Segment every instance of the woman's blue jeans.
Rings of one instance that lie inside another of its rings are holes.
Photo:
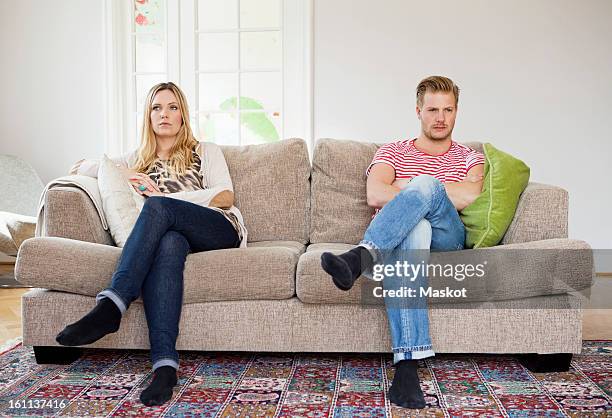
[[[149,333],[153,370],[168,365],[178,369],[179,357],[175,346],[178,335],[183,298],[183,270],[188,253],[238,247],[240,243],[238,235],[230,222],[220,212],[192,203],[172,198],[155,196],[147,198],[135,225],[125,244],[111,282],[110,286],[97,295],[96,300],[107,297],[114,301],[123,315],[131,303],[142,295]]]
[[[427,264],[430,250],[437,251],[447,251],[464,249],[465,229],[457,211],[448,197],[444,186],[440,181],[429,175],[422,175],[416,177],[393,199],[386,204],[372,221],[366,231],[360,245],[370,249],[375,258],[376,264],[395,265],[398,261],[402,263]],[[425,297],[418,298],[417,302],[404,303],[396,297],[385,297],[385,302],[391,335],[395,363],[405,359],[419,359],[434,356],[429,329],[427,301]],[[427,287],[427,276],[419,273],[413,281],[403,275],[398,276],[395,272],[383,279],[383,289],[399,289],[404,286],[415,289],[418,295],[418,287]]]

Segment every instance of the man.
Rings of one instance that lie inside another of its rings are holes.
[[[377,209],[360,245],[341,255],[324,252],[321,259],[323,269],[332,276],[335,285],[342,290],[349,290],[362,273],[369,275],[374,264],[392,264],[400,258],[407,258],[416,264],[416,259],[408,254],[417,250],[446,251],[464,249],[465,229],[460,219],[458,212],[473,202],[481,192],[484,167],[484,155],[452,140],[452,133],[456,119],[459,89],[452,80],[441,76],[432,76],[420,81],[416,91],[416,114],[421,123],[421,132],[419,138],[388,143],[379,149],[367,170],[367,204]],[[391,333],[396,371],[389,393],[390,400],[397,405],[409,408],[424,408],[425,402],[417,372],[417,359],[435,356],[431,344],[427,309],[402,308],[385,296],[389,326]],[[385,289],[389,287],[385,278]]]

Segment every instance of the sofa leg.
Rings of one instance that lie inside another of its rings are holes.
[[[83,348],[77,347],[66,347],[44,346],[34,346],[33,348],[37,364],[70,364],[79,358],[83,352]]]
[[[561,372],[568,371],[572,357],[572,353],[540,354],[531,353],[525,354],[519,357],[521,364],[532,372],[538,373],[557,372]]]

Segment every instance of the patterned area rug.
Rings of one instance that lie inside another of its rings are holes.
[[[0,416],[99,416],[280,417],[385,417],[416,416],[439,417],[612,417],[611,395],[612,383],[612,341],[585,341],[581,355],[575,355],[570,371],[561,373],[535,374],[528,371],[512,355],[468,355],[440,354],[419,362],[419,372],[428,407],[422,410],[407,410],[390,405],[385,395],[394,372],[389,355],[275,354],[183,352],[178,382],[171,401],[161,407],[146,407],[139,402],[139,394],[151,379],[148,352],[140,350],[128,351],[93,349],[70,365],[36,365],[31,347],[24,347],[19,343],[0,355]]]

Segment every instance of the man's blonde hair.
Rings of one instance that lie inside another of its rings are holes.
[[[172,91],[177,99],[179,108],[182,116],[182,125],[178,132],[176,142],[170,150],[169,164],[177,173],[184,174],[194,161],[192,150],[198,143],[193,134],[190,124],[189,112],[186,98],[184,94],[178,86],[171,82],[164,82],[155,85],[150,90],[145,101],[144,107],[142,127],[142,134],[140,144],[134,169],[138,172],[147,173],[157,157],[156,150],[156,143],[155,134],[150,119],[154,97],[159,91],[166,90]]]
[[[423,104],[423,99],[426,92],[434,93],[439,92],[453,93],[455,98],[455,104],[457,107],[459,96],[459,87],[449,78],[442,76],[431,76],[422,80],[418,85],[416,91],[416,98],[419,109]]]

